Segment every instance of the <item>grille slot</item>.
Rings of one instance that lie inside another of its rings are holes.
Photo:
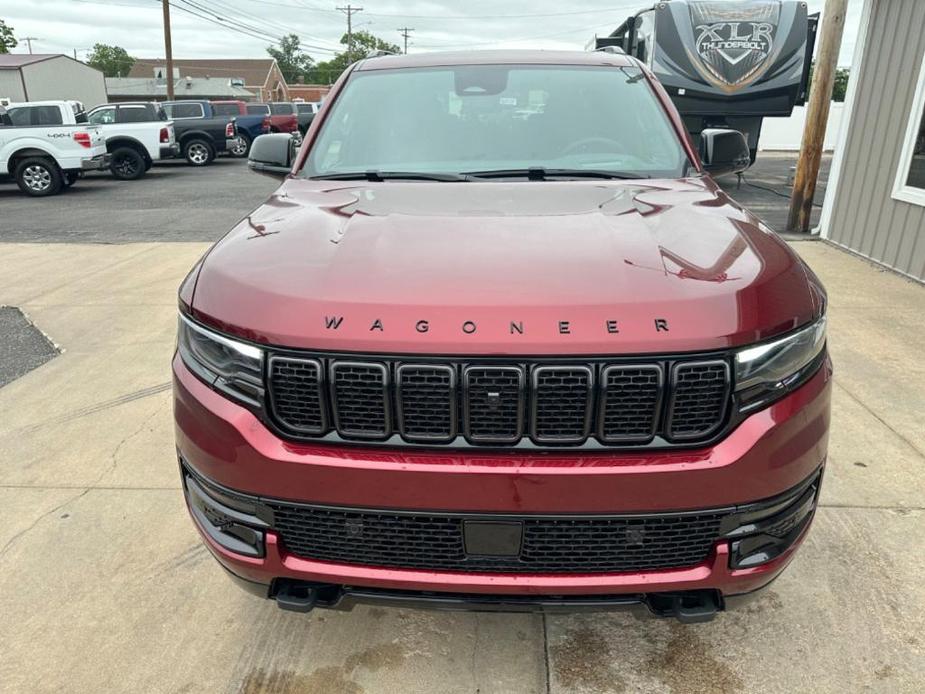
[[[507,515],[504,520],[522,521],[524,525],[523,544],[519,556],[509,557],[466,556],[463,539],[463,516],[449,514],[401,513],[305,506],[272,502],[274,523],[288,552],[304,558],[359,565],[479,572],[546,572],[569,573],[598,572],[607,573],[689,567],[703,562],[720,536],[720,526],[728,511],[715,511],[693,514],[669,514],[652,516],[520,518]]]
[[[668,435],[672,440],[687,440],[705,437],[718,429],[724,418],[730,392],[729,366],[725,361],[712,361],[680,363],[673,365],[672,376],[672,398],[669,414]]]
[[[532,434],[535,441],[542,443],[579,443],[584,441],[589,434],[592,408],[593,380],[591,368],[584,366],[540,366],[533,370],[533,391]]]
[[[457,432],[457,412],[456,371],[451,366],[402,364],[397,369],[396,379],[398,388],[397,397],[399,430],[404,438],[413,441],[447,441],[455,437]]]
[[[335,361],[331,367],[331,385],[335,427],[340,434],[348,438],[382,439],[390,434],[390,422],[388,384],[388,370],[385,365],[378,363]]]
[[[285,358],[274,356],[269,360],[270,397],[272,410],[279,421],[287,428],[304,434],[319,435],[328,430],[323,395],[323,366],[316,360]]]
[[[609,366],[603,370],[601,380],[601,396],[599,436],[604,443],[643,442],[651,440],[656,433],[663,388],[663,371],[658,365],[641,365],[637,366]]]
[[[465,433],[468,440],[474,443],[516,443],[523,434],[524,372],[523,367],[467,367],[464,373],[465,393]]]

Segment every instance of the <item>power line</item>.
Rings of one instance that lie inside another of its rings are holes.
[[[27,42],[28,50],[29,54],[33,54],[32,45],[32,41],[38,41],[42,39],[35,37],[23,37],[19,40]]]
[[[623,6],[575,11],[546,13],[467,15],[421,14],[388,13],[378,12],[366,12],[367,16],[376,17],[418,19],[453,20],[496,19],[520,19],[543,18],[595,14],[636,9],[640,4],[639,0],[632,0]],[[304,9],[315,12],[330,13],[338,11],[315,6],[302,2],[296,5],[268,0],[250,0],[255,3],[260,4],[297,9]]]
[[[407,27],[402,27],[397,30],[404,39],[404,48],[403,53],[406,54],[408,53],[408,42],[409,36],[411,32],[415,31],[415,28],[411,28]]]
[[[355,7],[349,4],[345,6],[339,6],[334,9],[345,14],[347,19],[347,62],[348,64],[352,63],[353,44],[352,21],[352,15],[363,11],[364,7]]]

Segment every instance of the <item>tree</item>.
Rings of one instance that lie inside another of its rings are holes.
[[[10,53],[10,49],[17,47],[18,43],[14,36],[12,27],[9,26],[0,18],[0,54]]]
[[[353,62],[365,56],[372,51],[385,51],[395,53],[402,53],[398,45],[387,42],[366,31],[357,31],[352,34],[352,52],[348,43],[348,36],[345,32],[339,42],[348,49],[339,53],[330,60],[317,63],[307,74],[306,79],[312,83],[329,84],[333,83],[346,68]]]
[[[93,48],[88,57],[87,64],[103,72],[106,77],[122,77],[127,76],[136,60],[120,47],[97,43]]]
[[[833,85],[832,101],[837,102],[844,102],[851,70],[847,68],[837,68]],[[811,88],[815,61],[813,61],[810,70],[808,81],[807,95]]]
[[[280,39],[279,46],[268,46],[267,51],[276,61],[287,83],[294,84],[299,76],[304,78],[314,63],[313,59],[301,50],[299,37],[294,34],[290,34]]]

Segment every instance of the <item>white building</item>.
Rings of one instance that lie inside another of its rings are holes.
[[[77,100],[83,103],[88,109],[107,101],[105,82],[103,73],[96,69],[62,54],[0,54],[0,99],[7,99],[14,102],[48,100]]]

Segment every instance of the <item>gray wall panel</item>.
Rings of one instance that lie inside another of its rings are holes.
[[[845,147],[844,165],[835,195],[828,232],[829,240],[925,282],[925,212],[925,207],[893,200],[892,192],[925,45],[925,3],[920,0],[873,0],[873,10],[866,40],[866,54],[861,66],[856,71],[858,101],[855,106]]]

